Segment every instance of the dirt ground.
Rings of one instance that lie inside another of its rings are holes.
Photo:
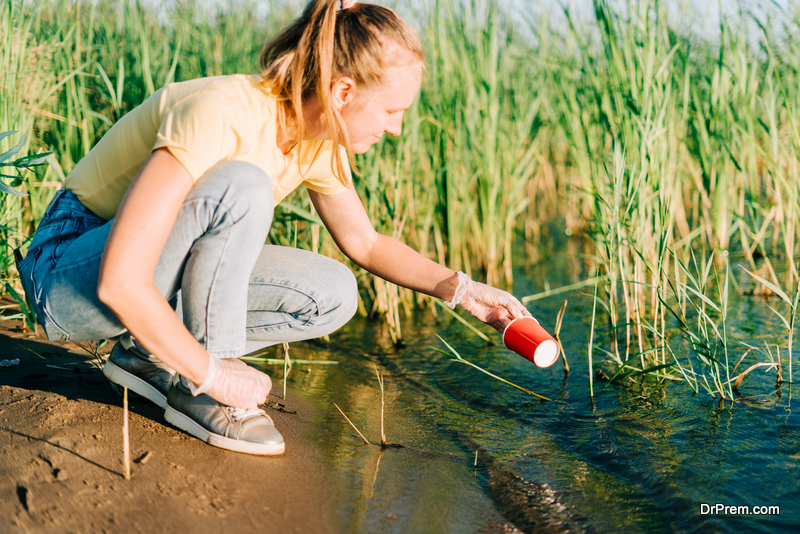
[[[304,417],[269,409],[287,442],[286,454],[279,457],[259,457],[218,450],[167,425],[158,407],[131,393],[129,419],[132,466],[130,480],[123,479],[122,398],[110,386],[88,353],[72,343],[53,343],[20,331],[18,323],[6,321],[0,324],[0,360],[20,359],[19,365],[0,368],[0,532],[48,532],[71,533],[114,532],[288,532],[319,533],[339,531],[333,516],[335,504],[314,447],[316,427]],[[274,396],[269,401],[286,403],[285,410],[311,414],[314,406],[293,406],[291,394],[286,401]],[[106,354],[111,346],[100,349]]]

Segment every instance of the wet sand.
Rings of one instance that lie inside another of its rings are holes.
[[[54,343],[20,330],[18,321],[0,322],[0,360],[20,358],[20,365],[0,369],[0,532],[304,532],[518,532],[496,509],[481,478],[473,472],[469,454],[427,428],[425,422],[409,414],[392,416],[393,436],[406,444],[406,448],[383,450],[374,445],[364,446],[325,400],[290,382],[286,400],[281,399],[282,383],[278,377],[266,408],[287,441],[286,453],[278,457],[258,457],[216,449],[166,424],[161,409],[131,393],[129,413],[131,459],[131,480],[123,480],[122,401],[87,353],[73,343]],[[376,436],[373,413],[362,432]],[[395,401],[410,392],[393,387]],[[358,407],[344,403],[343,408],[358,416]],[[302,346],[292,357],[304,357]],[[111,343],[100,350],[103,355],[110,351]]]
[[[288,442],[287,453],[278,457],[259,457],[218,450],[165,424],[161,410],[141,397],[130,394],[129,411],[130,444],[132,463],[130,480],[124,481],[122,456],[122,401],[87,355],[71,344],[53,344],[8,331],[0,331],[2,359],[20,358],[20,365],[0,370],[0,532],[246,532],[255,530],[274,532],[338,532],[331,508],[332,496],[314,449],[301,435],[307,431],[299,417],[269,410]],[[285,401],[274,396],[270,400],[285,403],[287,410],[309,412],[314,407],[293,405],[291,396]]]

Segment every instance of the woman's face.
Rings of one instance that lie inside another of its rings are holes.
[[[352,151],[356,153],[363,153],[379,141],[384,132],[397,136],[401,133],[404,113],[411,105],[420,87],[422,74],[422,62],[413,62],[408,64],[388,68],[383,83],[369,90],[355,90],[352,97],[342,108],[340,112],[348,134]]]

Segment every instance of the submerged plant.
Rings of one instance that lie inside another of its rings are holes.
[[[798,306],[800,302],[800,279],[799,277],[795,287],[793,298],[790,298],[779,286],[752,272],[745,270],[748,274],[766,287],[776,295],[789,306],[789,318],[771,306],[767,306],[781,321],[788,333],[787,350],[789,377],[788,383],[793,383],[793,332],[797,316]]]

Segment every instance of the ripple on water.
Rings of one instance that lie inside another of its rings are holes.
[[[479,449],[488,491],[504,515],[525,531],[580,532],[678,532],[689,531],[734,532],[752,531],[793,532],[800,521],[800,481],[800,407],[788,385],[775,389],[775,370],[756,369],[744,378],[736,401],[720,402],[702,390],[695,395],[685,384],[675,383],[660,389],[626,388],[618,384],[594,383],[594,400],[589,397],[586,347],[591,299],[577,294],[570,296],[569,312],[574,314],[562,333],[572,372],[565,377],[561,362],[543,371],[497,345],[489,346],[466,333],[460,325],[445,320],[439,325],[411,323],[405,327],[407,345],[404,350],[374,346],[369,349],[394,376],[420,393],[413,406],[404,407],[460,442],[469,450]],[[763,346],[764,341],[786,343],[774,323],[765,319],[761,303],[745,298],[731,304],[738,307],[727,325],[732,339],[729,357],[734,364],[744,353],[737,340]],[[429,348],[433,346],[446,350],[434,334],[442,335],[465,358],[504,378],[560,402],[541,402]],[[702,503],[733,505],[781,505],[781,516],[729,516],[700,514]],[[554,317],[561,299],[536,301],[539,317]],[[739,373],[757,361],[768,361],[766,354],[752,351],[740,364]]]

